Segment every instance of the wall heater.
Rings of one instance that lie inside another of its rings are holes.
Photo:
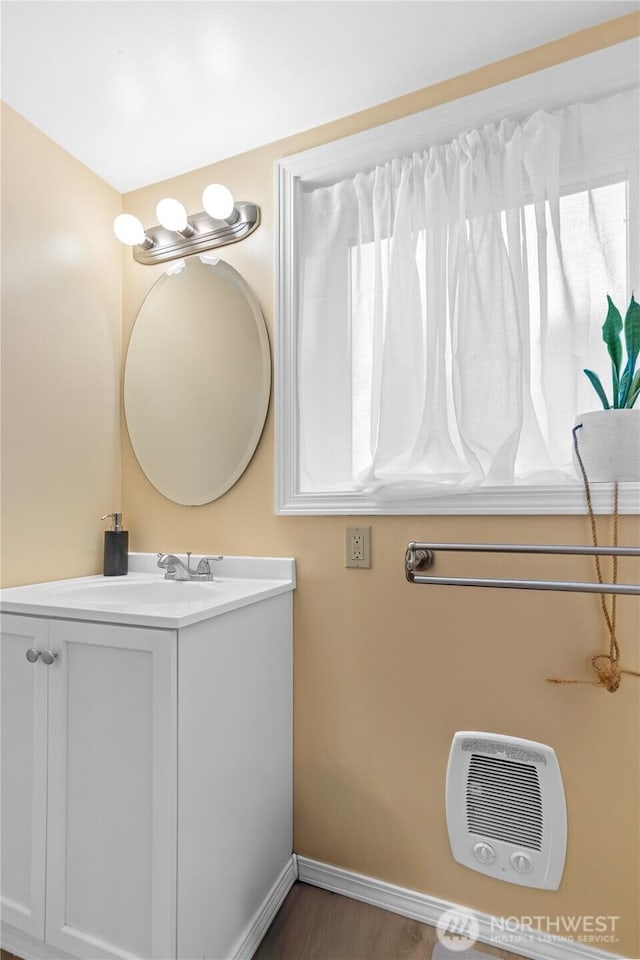
[[[554,751],[551,747],[532,741],[490,733],[464,731],[455,733],[450,751],[446,782],[446,815],[451,848],[454,859],[462,865],[507,882],[546,889],[558,889],[561,880],[566,854],[567,825],[565,796],[559,765]]]

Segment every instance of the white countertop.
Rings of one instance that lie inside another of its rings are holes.
[[[2,612],[51,618],[76,619],[161,628],[177,629],[295,589],[295,560],[290,558],[228,557],[213,564],[215,580],[211,581],[166,581],[162,571],[157,568],[156,554],[129,554],[129,574],[121,577],[93,576],[0,589],[0,608]],[[190,561],[196,567],[202,555],[194,555]]]

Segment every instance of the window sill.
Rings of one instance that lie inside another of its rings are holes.
[[[288,496],[281,493],[276,504],[276,513],[283,516],[302,515],[566,515],[587,513],[585,494],[581,483],[558,486],[534,486],[498,487],[430,500],[420,499],[397,501],[376,501],[357,493],[292,493]],[[640,515],[640,483],[620,483],[619,496],[619,514]],[[613,484],[592,484],[591,489],[593,506],[595,514],[613,514]]]

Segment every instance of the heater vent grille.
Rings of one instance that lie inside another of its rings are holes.
[[[470,833],[511,843],[534,850],[541,850],[543,838],[543,807],[538,772],[534,765],[493,757],[474,754],[470,759],[466,788],[466,808],[467,826]]]

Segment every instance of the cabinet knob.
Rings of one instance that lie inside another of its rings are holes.
[[[48,651],[42,652],[42,662],[46,664],[46,665],[50,665],[54,662],[58,655],[56,652]]]
[[[31,663],[35,663],[41,655],[41,652],[34,648],[31,648],[26,651],[26,659]]]

